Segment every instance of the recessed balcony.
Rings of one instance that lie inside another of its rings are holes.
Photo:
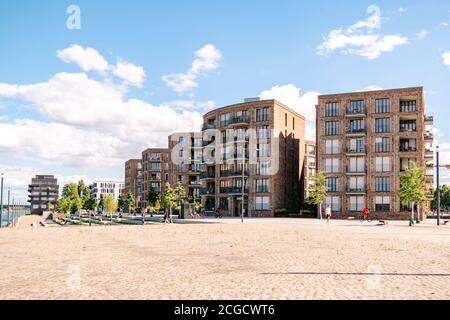
[[[348,108],[347,107],[345,116],[348,118],[355,117],[365,117],[367,114],[366,108],[364,107],[359,107],[357,108]]]
[[[362,167],[355,167],[347,166],[346,169],[346,173],[350,175],[365,175],[367,172],[367,167],[365,166],[361,168]]]
[[[222,170],[224,171],[220,171],[220,176],[223,177],[242,177],[243,173],[244,175],[244,177],[248,177],[249,176],[249,172],[248,170],[244,170],[244,172],[241,171],[243,170]]]
[[[248,126],[250,123],[250,118],[248,117],[236,117],[229,120],[229,125],[232,126]]]
[[[225,194],[242,194],[243,191],[245,195],[246,194],[248,193],[248,188],[244,188],[244,190],[242,190],[242,187],[223,187],[221,188],[220,189],[220,193]]]
[[[347,186],[346,189],[346,193],[349,194],[363,194],[367,193],[367,187],[365,186]]]
[[[366,154],[366,148],[363,146],[359,147],[347,147],[346,151],[346,155],[349,156],[361,156]]]
[[[207,197],[214,197],[215,195],[215,189],[213,188],[208,188],[210,189],[203,188],[202,190],[201,188],[199,192],[200,196]]]
[[[217,129],[217,127],[215,123],[206,123],[202,125],[202,131],[209,130]]]
[[[362,129],[348,129],[346,132],[346,136],[353,137],[361,136],[365,136],[366,134],[366,129],[364,128],[360,128]]]

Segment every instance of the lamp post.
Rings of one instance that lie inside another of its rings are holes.
[[[436,185],[437,191],[437,224],[439,227],[440,223],[440,192],[439,185],[440,187],[439,174],[439,168],[440,170],[439,163],[439,146],[437,146],[436,149],[436,179],[437,187]]]
[[[7,201],[8,205],[7,216],[7,225],[11,223],[10,218],[10,187],[8,187],[8,192]]]
[[[244,200],[245,192],[244,188],[245,184],[245,170],[244,172],[245,164],[245,146],[244,144],[242,151],[242,197],[241,201],[242,205],[241,216],[241,223],[243,223],[244,213]]]

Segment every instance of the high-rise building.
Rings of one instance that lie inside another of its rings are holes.
[[[305,121],[304,117],[275,100],[266,100],[252,99],[245,102],[216,109],[205,114],[203,128],[203,152],[204,170],[200,178],[204,187],[200,192],[202,199],[202,205],[205,210],[206,214],[213,214],[218,209],[226,216],[240,216],[243,201],[245,216],[260,217],[273,217],[279,212],[295,211],[300,208],[303,195],[303,182],[301,176],[304,161]]]
[[[148,192],[151,187],[158,193],[160,194],[160,200],[162,200],[165,184],[169,182],[169,150],[166,148],[150,148],[142,151],[142,172],[141,195],[141,208],[144,208],[148,206],[147,196]]]
[[[433,185],[433,135],[432,130],[433,118],[425,115],[425,105],[422,87],[397,89],[321,95],[316,109],[317,117],[316,135],[317,147],[317,169],[326,173],[327,177],[328,195],[326,204],[331,206],[334,216],[343,218],[351,216],[356,217],[363,207],[370,208],[373,217],[387,218],[410,218],[409,208],[412,204],[406,205],[400,203],[400,176],[414,164],[426,169],[427,187],[431,192]],[[418,206],[422,214],[428,210],[429,201],[425,201]]]
[[[54,210],[56,206],[58,200],[59,188],[57,180],[53,175],[36,175],[31,181],[28,189],[29,195],[29,200],[31,208],[31,214],[43,214],[44,212]]]
[[[108,180],[102,181],[98,180],[93,182],[90,187],[91,191],[91,198],[95,199],[99,201],[109,196],[113,197],[117,201],[123,193],[124,187],[124,183],[121,181],[116,181]]]

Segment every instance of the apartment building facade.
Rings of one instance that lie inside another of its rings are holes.
[[[184,133],[174,133],[168,137],[169,153],[169,184],[174,187],[180,183],[184,188],[189,202],[200,200],[200,190],[202,186],[200,176],[203,168],[202,161],[202,149],[203,147],[202,132],[188,132]]]
[[[142,159],[130,159],[125,162],[124,188],[123,193],[125,196],[129,191],[135,197],[136,203],[140,203],[141,190],[140,190],[142,182]]]
[[[91,191],[91,198],[95,199],[99,201],[109,196],[113,197],[117,201],[124,191],[124,182],[120,181],[106,180],[97,180],[92,183],[90,187]]]
[[[304,190],[304,197],[303,201],[309,198],[309,190],[313,185],[313,178],[316,172],[316,142],[314,141],[306,140],[304,144],[305,151],[305,155],[303,168]]]
[[[328,195],[326,204],[331,206],[334,216],[341,218],[358,215],[364,206],[369,208],[373,216],[386,219],[406,219],[410,217],[409,207],[400,203],[400,177],[414,163],[426,169],[427,187],[430,191],[433,187],[433,135],[432,131],[433,117],[425,117],[423,87],[336,94],[321,95],[316,109],[316,138],[318,142],[317,155],[317,169],[326,173],[327,177]],[[428,210],[428,202],[424,201],[419,207],[422,213]]]
[[[149,206],[147,199],[147,194],[151,187],[158,193],[160,194],[160,199],[161,203],[164,190],[165,184],[169,182],[169,166],[170,156],[168,148],[148,148],[142,152],[142,177],[140,199],[140,207],[145,208]]]
[[[209,112],[204,115],[204,122],[202,127],[203,137],[203,171],[200,176],[203,187],[200,192],[202,200],[202,206],[207,214],[213,214],[218,209],[224,216],[237,216],[241,214],[243,202],[244,216],[261,217],[273,217],[277,212],[300,206],[300,202],[303,197],[303,181],[301,181],[301,173],[304,159],[305,121],[304,117],[275,100],[266,100],[252,99],[241,103],[220,108]]]
[[[59,188],[57,180],[53,175],[36,175],[31,181],[31,183],[28,188],[29,196],[28,202],[30,202],[31,210],[31,214],[40,215],[47,211],[51,211],[55,209],[57,204],[59,192]]]

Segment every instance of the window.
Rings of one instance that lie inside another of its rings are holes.
[[[257,162],[256,167],[256,174],[259,175],[268,175],[269,173],[270,163],[267,161],[259,161],[261,162]]]
[[[382,137],[384,138],[376,138],[375,143],[375,151],[378,152],[390,152],[390,138],[386,137]]]
[[[325,171],[328,173],[335,173],[339,172],[340,163],[340,159],[326,159],[325,162]]]
[[[365,190],[365,177],[350,177],[349,180],[348,191],[351,192],[364,192]]]
[[[410,169],[412,169],[414,163],[416,163],[416,159],[414,158],[401,158],[400,161],[400,171],[406,171]]]
[[[417,149],[416,139],[400,139],[400,143],[399,150],[401,152],[415,152]]]
[[[256,196],[255,202],[256,210],[269,210],[269,197],[267,196],[262,196],[264,197],[258,196]]]
[[[382,212],[389,212],[390,210],[390,197],[388,196],[379,196],[375,197],[375,211]]]
[[[350,160],[348,170],[349,173],[363,173],[366,171],[365,162],[365,158],[363,157],[351,157]]]
[[[341,210],[341,204],[340,197],[336,196],[330,196],[326,198],[325,207],[330,206],[332,211],[335,212],[340,212]]]
[[[351,133],[357,133],[364,132],[365,128],[365,124],[364,120],[357,119],[359,120],[350,120],[348,124],[348,132]]]
[[[338,154],[339,152],[339,144],[340,144],[339,140],[326,140],[325,143],[325,153],[328,154]]]
[[[400,120],[400,131],[403,132],[411,132],[416,131],[416,120]]]
[[[363,100],[357,100],[353,101],[350,101],[348,105],[347,112],[349,114],[360,114],[365,113],[365,109],[364,102]]]
[[[348,152],[355,153],[361,153],[365,152],[365,144],[363,139],[351,139],[349,145],[349,147]]]
[[[363,196],[350,196],[349,199],[349,210],[352,211],[360,211],[363,209],[365,201],[365,197]]]
[[[376,157],[375,160],[376,168],[376,172],[390,172],[391,170],[391,158],[389,157]]]
[[[389,113],[390,111],[390,99],[386,98],[382,98],[384,99],[376,99],[375,102],[375,113]]]
[[[265,121],[269,121],[269,108],[259,108],[257,109],[256,110],[256,121],[259,122]]]
[[[256,192],[259,193],[264,193],[269,192],[269,180],[267,179],[257,179],[256,182]]]
[[[325,108],[325,115],[326,117],[339,116],[339,110],[340,106],[339,102],[329,102],[331,103],[326,103]]]
[[[151,163],[150,165],[150,169],[153,170],[160,170],[161,168],[161,163],[157,162],[159,163]]]
[[[221,114],[220,117],[220,125],[221,127],[225,127],[229,125],[230,121],[230,114],[228,113],[224,114]]]
[[[375,180],[375,191],[378,192],[390,192],[390,177],[376,177]]]
[[[378,133],[383,133],[390,132],[390,118],[377,118],[379,119],[375,119],[375,132]]]
[[[260,139],[268,139],[269,137],[269,127],[267,126],[257,126],[256,129],[257,138]]]
[[[340,133],[340,125],[339,121],[327,121],[325,124],[325,135],[339,135]]]
[[[269,157],[269,150],[270,152],[269,144],[258,144],[257,147],[257,156],[260,157]]]
[[[326,179],[326,183],[328,190],[328,192],[339,192],[339,178],[334,177],[332,178],[328,178]]]
[[[416,111],[416,102],[415,100],[411,100],[409,101],[400,101],[400,112],[412,112]]]
[[[182,163],[180,164],[178,164],[178,172],[184,172],[184,164]]]

